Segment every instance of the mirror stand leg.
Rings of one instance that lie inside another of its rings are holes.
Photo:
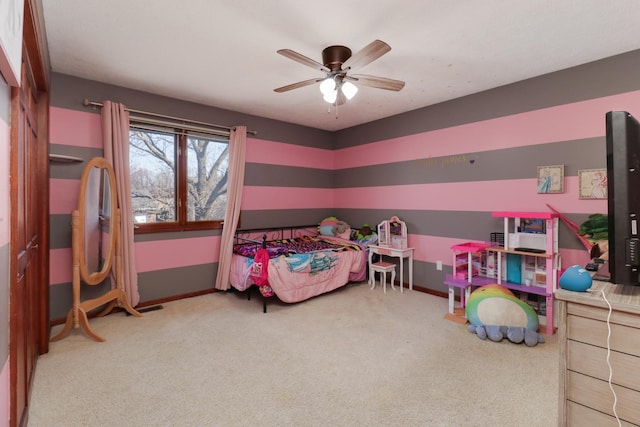
[[[56,335],[50,339],[51,343],[59,340],[66,336],[69,333],[73,326],[73,310],[75,309],[71,309],[68,313],[64,328]]]
[[[82,308],[78,308],[78,314],[79,324],[82,329],[88,336],[96,341],[103,342],[106,340],[98,335],[93,331],[89,325],[88,318],[86,312]]]
[[[120,289],[119,290],[119,295],[118,300],[119,306],[123,308],[130,314],[136,317],[142,317],[142,314],[135,310],[130,304],[126,294],[124,290]]]
[[[95,317],[102,317],[110,313],[115,306],[117,301],[115,300],[114,300],[110,302],[105,309],[98,313]]]

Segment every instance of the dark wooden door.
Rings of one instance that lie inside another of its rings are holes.
[[[25,0],[24,5],[23,49],[20,88],[11,88],[10,183],[11,210],[10,289],[10,406],[9,423],[10,427],[27,425],[30,391],[38,355],[48,352],[49,327],[49,256],[48,252],[49,240],[49,195],[48,186],[49,166],[48,151],[49,69],[40,18],[41,13],[38,0]]]
[[[9,426],[23,426],[27,424],[30,391],[38,355],[48,351],[49,318],[48,301],[48,210],[48,93],[39,89],[30,61],[34,57],[32,49],[25,44],[22,64],[21,87],[12,89],[11,100],[11,142],[10,157],[11,220],[10,301],[10,377],[11,385]],[[25,11],[30,11],[30,3],[25,3]]]
[[[12,406],[15,410],[15,419],[10,424],[17,425],[25,423],[30,389],[38,351],[37,341],[38,337],[37,329],[39,324],[38,302],[39,264],[40,242],[39,238],[40,220],[38,209],[38,185],[39,177],[38,166],[40,154],[38,144],[38,97],[28,60],[23,63],[21,88],[12,88],[12,142],[11,159],[12,215],[12,276],[11,287],[10,316],[11,376],[16,385],[12,391]]]

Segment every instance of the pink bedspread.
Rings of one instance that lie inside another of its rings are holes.
[[[279,256],[270,260],[268,270],[268,280],[271,287],[280,300],[288,303],[299,302],[343,286],[350,281],[363,281],[366,277],[366,250],[357,251],[352,250],[342,251],[323,250],[307,254],[293,254],[289,256]],[[238,290],[243,291],[253,284],[248,273],[253,259],[234,254],[232,258],[230,278],[231,285]],[[352,245],[355,243],[335,237],[321,236],[334,242]]]

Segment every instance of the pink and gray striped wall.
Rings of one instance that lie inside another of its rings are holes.
[[[119,101],[132,108],[231,125],[244,124],[259,133],[248,141],[242,221],[243,228],[314,224],[328,215],[336,215],[355,227],[376,223],[395,214],[407,222],[410,246],[415,247],[414,284],[438,291],[445,291],[443,280],[451,259],[450,245],[469,240],[488,240],[491,232],[502,231],[502,223],[491,216],[492,211],[547,211],[546,202],[580,224],[590,213],[606,213],[606,201],[578,199],[578,170],[606,167],[604,114],[611,110],[627,110],[640,116],[640,78],[635,71],[640,64],[640,51],[636,51],[344,130],[333,133],[199,105],[58,74],[52,76],[51,117],[51,152],[87,158],[102,154],[99,111],[84,109],[82,99]],[[217,266],[219,232],[200,232],[136,235],[136,253],[142,302],[212,288]],[[75,207],[82,164],[53,164],[51,170],[51,317],[62,318],[70,306],[70,213]],[[565,192],[561,194],[537,194],[537,166],[564,164],[565,168]],[[560,242],[563,265],[586,262],[587,253],[569,231],[561,225]],[[446,264],[444,272],[434,269],[440,259]]]

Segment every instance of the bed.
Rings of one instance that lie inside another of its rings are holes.
[[[288,233],[283,229],[241,230],[236,233],[236,241],[231,263],[230,284],[238,291],[250,290],[256,284],[254,260],[261,249],[268,254],[267,285],[257,286],[265,300],[263,312],[266,312],[266,298],[274,296],[286,303],[296,303],[339,288],[350,282],[358,282],[366,280],[367,253],[365,244],[345,238],[318,234],[318,225],[288,228]]]

